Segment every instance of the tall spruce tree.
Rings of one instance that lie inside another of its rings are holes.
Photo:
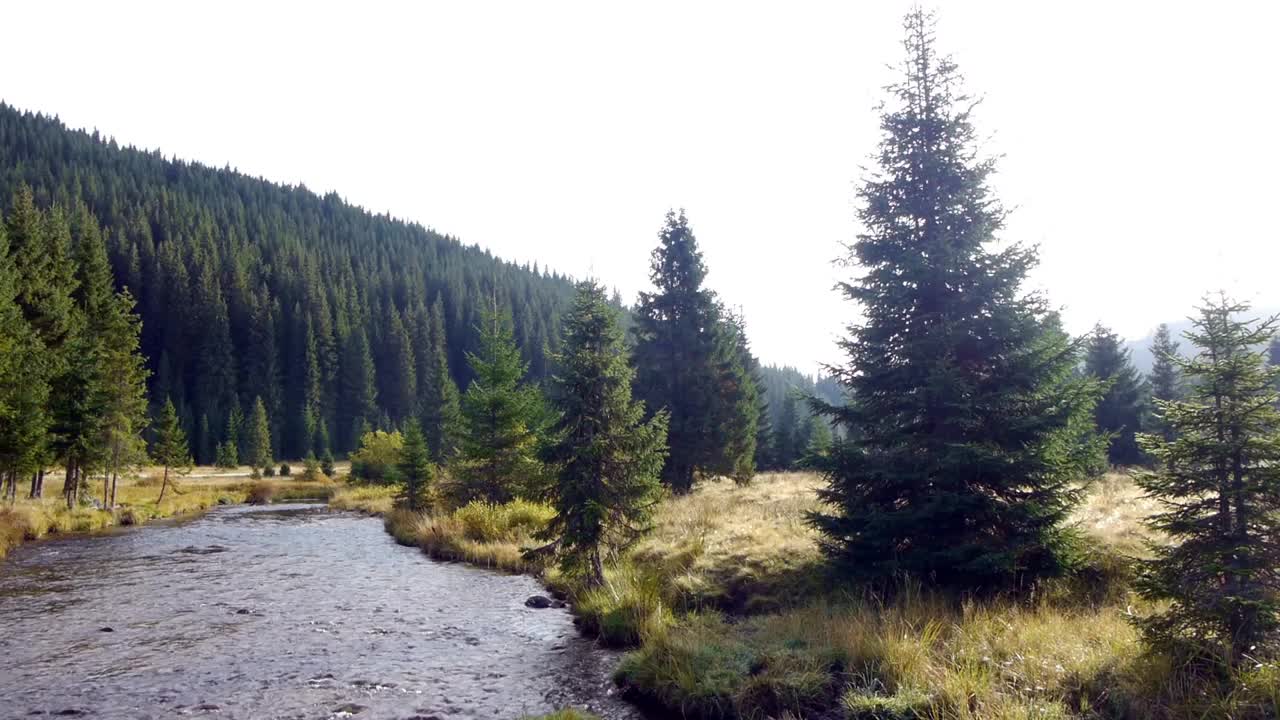
[[[245,455],[244,460],[254,468],[267,468],[273,466],[273,454],[271,442],[270,424],[264,401],[258,396],[254,401],[252,412],[247,421]]]
[[[1182,375],[1176,360],[1179,356],[1179,343],[1172,339],[1168,325],[1162,323],[1157,328],[1150,350],[1153,357],[1153,363],[1149,378],[1150,396],[1154,406],[1148,414],[1148,425],[1147,432],[1158,434],[1167,442],[1173,439],[1172,429],[1160,410],[1160,403],[1178,402],[1183,396],[1184,392]]]
[[[192,464],[186,435],[182,427],[171,399],[166,398],[157,425],[156,440],[152,453],[153,460],[163,468],[162,487],[156,502],[163,501],[170,479],[171,471],[181,474],[189,472]]]
[[[548,496],[557,512],[540,537],[556,542],[565,571],[583,574],[589,585],[598,586],[604,583],[602,552],[625,547],[648,528],[651,511],[660,496],[660,472],[664,463],[667,414],[661,411],[645,422],[644,403],[632,399],[631,388],[634,372],[628,364],[618,313],[609,303],[603,287],[592,280],[578,285],[578,294],[564,321],[564,352],[558,359],[560,371],[554,379],[559,416],[549,456],[559,475]]]
[[[756,466],[755,460],[758,425],[763,400],[754,371],[758,363],[751,353],[742,318],[729,312],[721,312],[724,319],[717,332],[718,352],[717,384],[718,388],[717,418],[714,423],[718,436],[716,443],[721,447],[720,459],[715,469],[717,473],[730,477],[740,484],[748,483],[755,474]]]
[[[539,458],[540,446],[548,415],[541,392],[537,387],[524,381],[527,369],[514,339],[510,316],[491,306],[484,310],[479,323],[480,351],[468,356],[474,379],[462,398],[462,434],[460,447],[452,462],[454,485],[450,493],[456,503],[461,504],[478,499],[493,502],[506,502],[516,497],[534,494],[543,484],[545,470]]]
[[[358,446],[359,440],[368,427],[373,426],[378,420],[375,367],[366,335],[362,329],[357,328],[350,332],[344,345],[340,364],[341,372],[340,378],[339,431],[344,433],[341,448],[348,452]]]
[[[115,295],[105,311],[106,315],[102,323],[101,360],[104,378],[109,379],[97,389],[103,395],[100,405],[103,410],[100,444],[104,451],[103,472],[111,477],[109,497],[104,497],[104,505],[115,507],[119,476],[129,474],[146,462],[146,445],[144,437],[149,421],[146,385],[149,374],[140,351],[141,319],[134,313],[135,301],[127,289]]]
[[[978,157],[968,99],[955,64],[936,53],[932,18],[918,8],[907,14],[903,76],[889,90],[893,105],[884,111],[876,170],[860,188],[862,230],[847,262],[865,272],[842,286],[845,296],[861,305],[865,317],[842,342],[849,364],[831,369],[850,399],[843,405],[816,403],[847,434],[818,465],[829,483],[820,495],[833,509],[811,518],[825,536],[825,549],[855,576],[886,583],[903,574],[948,587],[977,590],[1010,588],[1065,569],[1060,527],[1079,497],[1074,485],[1090,455],[1089,416],[1096,393],[1091,382],[1075,379],[1076,347],[1049,322],[1044,300],[1020,287],[1036,258],[1034,250],[1015,244],[991,248],[1005,214],[987,186],[995,164]]]
[[[392,307],[386,314],[386,326],[383,331],[382,360],[378,377],[380,384],[378,396],[392,423],[398,426],[406,422],[415,412],[417,405],[417,376],[413,349],[408,332],[399,312]]]
[[[459,392],[450,372],[442,302],[438,297],[431,307],[425,322],[420,322],[422,329],[422,345],[425,349],[419,362],[419,413],[423,430],[430,448],[432,457],[437,464],[447,462],[457,450],[458,438],[462,423]]]
[[[1104,393],[1094,410],[1095,420],[1099,429],[1111,437],[1108,458],[1111,465],[1136,465],[1144,460],[1134,436],[1144,428],[1146,390],[1138,373],[1130,359],[1130,354],[1116,334],[1099,324],[1089,338],[1085,356],[1085,372],[1103,383]]]
[[[668,212],[657,247],[652,253],[650,278],[656,292],[641,292],[635,314],[635,356],[637,387],[649,411],[669,410],[668,454],[663,473],[664,480],[677,494],[690,492],[697,474],[726,471],[728,435],[718,424],[729,415],[725,406],[737,399],[726,396],[724,383],[726,354],[720,309],[713,293],[702,286],[707,273],[697,241],[683,212]]]
[[[17,302],[20,280],[16,264],[9,250],[8,235],[4,225],[0,223],[0,477],[7,494],[15,494],[19,474],[34,471],[37,460],[33,452],[44,437],[45,427],[42,411],[47,399],[49,388],[42,372],[33,372],[33,365],[42,355],[43,343],[26,321]]]
[[[1221,649],[1231,662],[1238,662],[1264,635],[1280,625],[1280,581],[1275,572],[1280,556],[1275,540],[1280,534],[1280,412],[1276,408],[1275,382],[1280,369],[1266,368],[1260,347],[1275,336],[1277,317],[1260,322],[1237,319],[1250,308],[1221,297],[1207,301],[1185,337],[1199,348],[1196,358],[1173,360],[1190,381],[1189,397],[1183,401],[1158,401],[1160,410],[1173,430],[1173,441],[1154,434],[1141,436],[1143,446],[1157,461],[1157,470],[1137,475],[1138,484],[1161,502],[1161,510],[1149,520],[1150,527],[1173,542],[1152,544],[1150,559],[1144,560],[1137,587],[1146,598],[1168,603],[1168,608],[1140,622],[1148,638],[1161,646],[1192,642],[1195,650]]]

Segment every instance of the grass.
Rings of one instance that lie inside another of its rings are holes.
[[[540,562],[524,558],[523,550],[538,544],[532,536],[545,526],[555,512],[548,505],[521,500],[498,505],[482,502],[473,502],[455,510],[418,513],[393,508],[385,517],[386,528],[400,544],[419,547],[432,558],[459,561],[512,572],[529,572],[541,569]],[[382,499],[373,499],[369,505],[382,503]]]
[[[325,499],[335,494],[341,486],[330,481],[279,480],[250,482],[248,467],[235,470],[201,467],[176,482],[172,476],[163,501],[158,501],[162,474],[156,469],[149,469],[138,478],[122,478],[117,489],[117,507],[111,511],[84,506],[68,510],[62,498],[62,479],[57,473],[47,476],[43,499],[20,498],[14,505],[0,505],[0,559],[17,545],[53,534],[92,532],[119,525],[137,525],[155,519],[204,510],[215,505],[246,502],[256,498],[258,502],[303,499]],[[100,479],[89,484],[95,495],[101,490]]]
[[[377,515],[386,515],[393,509],[396,491],[393,487],[369,485],[351,486],[342,488],[329,498],[329,505],[336,509],[357,511]]]

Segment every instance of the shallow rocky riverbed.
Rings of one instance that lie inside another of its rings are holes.
[[[576,634],[567,609],[526,607],[525,600],[543,591],[534,579],[428,560],[418,550],[396,546],[375,519],[310,505],[220,508],[193,520],[155,524],[92,537],[72,537],[27,544],[0,563],[0,705],[6,717],[73,716],[107,718],[215,717],[220,718],[512,718],[572,705],[620,720],[639,716],[614,694],[608,677],[617,657]]]

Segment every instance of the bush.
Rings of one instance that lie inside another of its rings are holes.
[[[403,437],[400,432],[370,431],[361,436],[360,447],[351,456],[351,476],[366,482],[378,484],[395,484],[397,474],[397,466],[400,461],[403,447]]]
[[[279,470],[279,475],[283,477],[287,477],[291,475],[291,467],[286,463],[281,463]]]
[[[326,450],[321,459],[320,470],[327,476],[331,478],[335,475],[335,468],[333,455],[330,451]]]
[[[251,504],[269,504],[275,495],[276,489],[274,483],[262,481],[256,483],[250,487],[246,500]]]
[[[266,477],[275,477],[275,469],[272,465],[267,465],[262,468],[262,475]]]
[[[328,482],[330,479],[329,474],[323,472],[320,462],[313,457],[309,457],[304,460],[304,468],[301,480],[305,482]]]

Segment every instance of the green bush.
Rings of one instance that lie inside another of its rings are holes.
[[[281,463],[279,470],[279,475],[283,477],[287,477],[291,475],[291,467],[286,463]]]
[[[266,477],[274,477],[276,473],[275,469],[272,465],[267,465],[262,468],[262,475]]]
[[[359,448],[351,454],[351,476],[360,480],[376,484],[395,484],[398,474],[397,466],[400,461],[403,447],[403,437],[400,432],[370,431],[362,435]]]

